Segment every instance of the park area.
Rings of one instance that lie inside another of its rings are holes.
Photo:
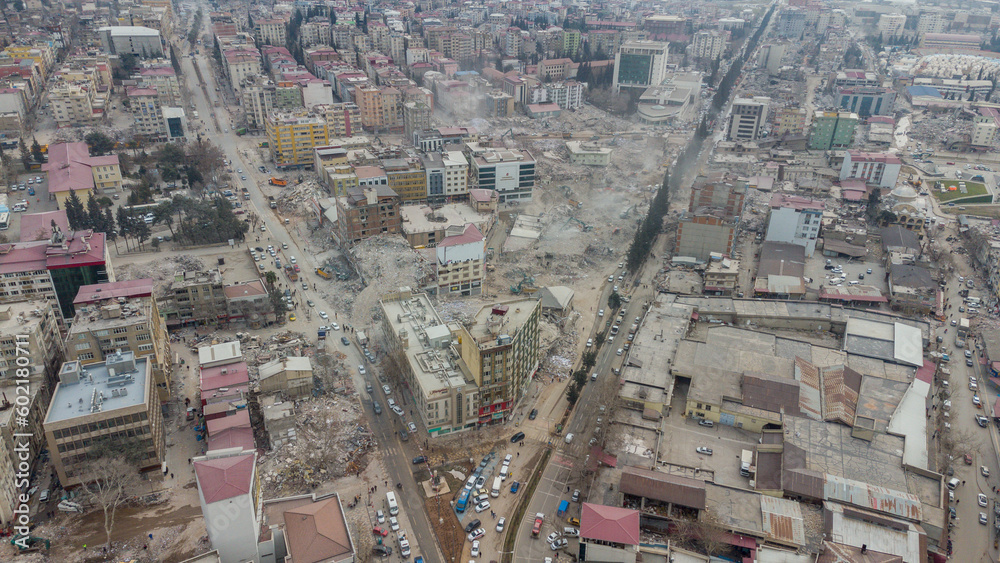
[[[967,198],[974,198],[987,195],[988,191],[983,183],[953,179],[937,181],[933,190],[934,195],[939,201],[944,202],[954,201]],[[971,201],[967,203],[975,203]]]

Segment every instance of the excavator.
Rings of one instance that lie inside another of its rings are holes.
[[[40,551],[44,548],[46,551],[50,549],[50,540],[43,538],[20,534],[13,537],[10,543],[18,548],[18,553],[27,553]]]
[[[511,285],[510,288],[511,292],[515,295],[519,295],[523,292],[528,293],[532,293],[538,289],[533,287],[535,279],[524,272],[522,272],[522,280],[516,285]]]

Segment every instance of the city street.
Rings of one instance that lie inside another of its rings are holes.
[[[211,69],[210,56],[204,49],[192,59],[186,41],[178,49],[183,72],[192,95],[192,101],[202,120],[211,125],[201,128],[202,135],[221,148],[232,169],[242,169],[247,180],[240,180],[236,173],[234,191],[246,187],[250,195],[249,208],[260,217],[266,230],[247,234],[247,243],[252,243],[259,235],[261,245],[286,243],[290,248],[283,253],[298,256],[304,273],[299,278],[310,285],[325,282],[313,273],[321,264],[315,262],[315,253],[307,244],[307,232],[302,231],[299,224],[286,225],[269,205],[261,186],[267,185],[267,176],[259,172],[258,166],[271,166],[257,157],[257,151],[241,146],[232,126],[232,118],[221,100],[219,110],[214,105],[224,88]],[[378,398],[384,409],[381,416],[368,415],[369,424],[380,444],[379,449],[391,486],[396,482],[403,483],[403,491],[397,491],[401,513],[409,519],[409,533],[413,553],[431,560],[442,560],[437,544],[424,511],[422,499],[412,478],[410,463],[412,457],[400,442],[396,431],[402,427],[399,418],[385,407],[384,398]],[[329,345],[346,354],[345,366],[367,365],[371,373],[380,371],[367,363],[355,341],[348,347],[340,346],[339,339],[345,332],[335,330],[328,339]],[[320,325],[327,323],[316,315],[297,315],[299,320],[289,323],[289,328],[314,335]],[[315,309],[329,312],[332,319],[337,309],[323,299],[321,292],[301,291],[298,300],[312,299],[315,303]],[[362,391],[359,398],[366,413],[373,412],[364,390],[365,380],[356,369],[350,369],[355,388]],[[384,493],[382,486],[373,498],[374,507],[369,509],[371,519],[384,502]],[[198,87],[195,63],[206,81],[205,88]],[[397,549],[387,561],[402,561]],[[202,35],[208,31],[208,18],[204,17]],[[199,3],[206,15],[211,9],[207,3]],[[422,447],[423,441],[418,438],[410,443]],[[214,132],[216,121],[222,131]],[[375,378],[370,373],[371,383],[376,384]],[[398,395],[402,390],[393,390]]]

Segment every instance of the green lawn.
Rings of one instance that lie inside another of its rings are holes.
[[[985,195],[988,193],[983,183],[977,182],[972,182],[965,180],[967,193],[963,193],[958,189],[942,193],[937,187],[933,188],[932,193],[939,201],[944,202],[964,198]],[[946,186],[958,186],[961,180],[945,180],[941,181],[941,185]]]

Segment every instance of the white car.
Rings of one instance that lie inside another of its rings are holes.
[[[415,433],[417,432],[417,428],[414,422],[410,422],[406,424],[408,429],[410,433]]]
[[[387,385],[383,385],[382,388],[383,391],[386,396],[390,395],[391,393],[391,388]]]
[[[598,313],[599,318],[600,317],[602,317],[605,315],[605,311],[604,309],[600,309]]]
[[[331,329],[335,331],[340,330],[340,327],[338,323],[333,323],[329,326],[331,326]]]
[[[550,547],[552,551],[557,551],[564,548],[568,546],[568,541],[566,538],[562,538],[550,543]]]
[[[490,509],[490,505],[489,501],[483,501],[476,505],[475,510],[478,514],[482,512]]]
[[[472,542],[470,554],[473,557],[480,557],[480,543],[478,539]]]
[[[503,532],[505,525],[505,517],[500,517],[496,526],[496,530],[498,533]]]
[[[990,474],[989,469],[985,466],[981,466],[980,470],[982,475],[987,478],[988,478]]]
[[[591,338],[590,337],[587,341],[586,345],[588,348],[593,346],[593,339]]]
[[[322,319],[327,320],[329,319],[328,314],[324,311],[320,311],[318,314]]]
[[[397,518],[393,516],[389,518],[390,527],[392,531],[398,531],[400,528]]]
[[[383,511],[381,510],[377,510],[376,517],[377,517],[377,521],[380,525],[381,524],[385,522],[385,515]]]
[[[977,498],[979,506],[984,507],[986,507],[988,503],[988,500],[985,494],[980,493]]]
[[[560,533],[558,532],[552,532],[547,536],[546,541],[546,542],[550,543],[554,541],[560,537]]]

